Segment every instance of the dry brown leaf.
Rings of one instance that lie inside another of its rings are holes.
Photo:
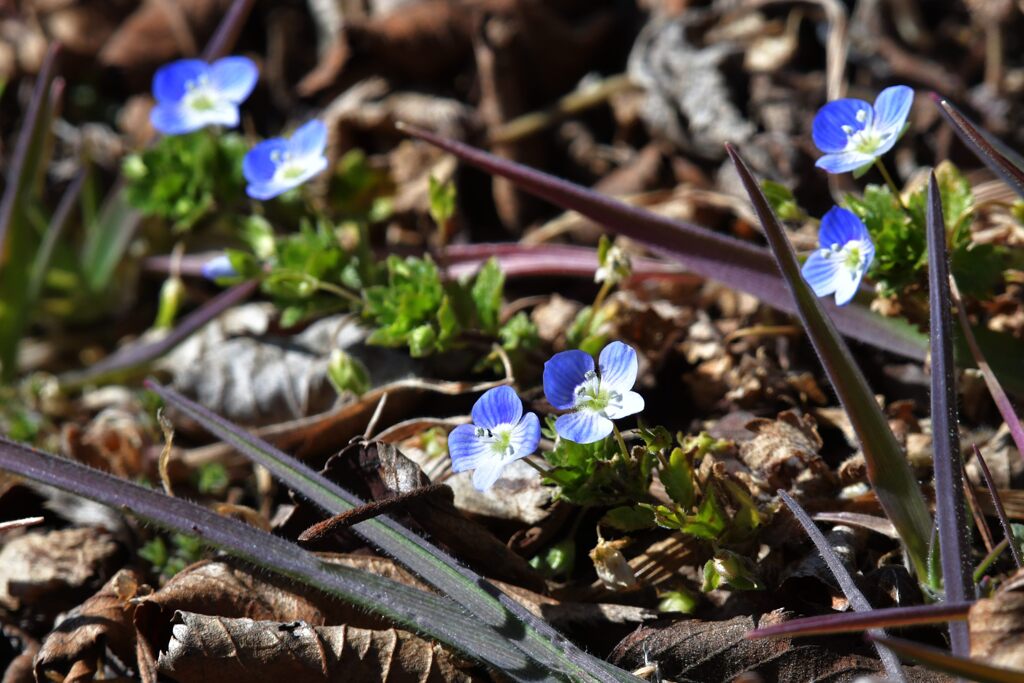
[[[18,621],[33,620],[48,621],[59,613],[72,607],[98,588],[117,567],[122,555],[121,548],[109,531],[91,527],[86,527],[27,534],[9,541],[0,552],[0,614],[8,611]]]
[[[0,637],[6,640],[7,646],[13,655],[2,674],[2,683],[35,683],[36,679],[33,673],[33,662],[40,646],[39,640],[16,626],[0,623]]]
[[[661,629],[651,627],[638,629],[619,644],[609,658],[612,663],[627,670],[635,670],[646,665],[657,664],[663,677],[679,683],[731,683],[744,673],[755,672],[762,680],[782,683],[851,682],[860,677],[884,674],[881,663],[859,637],[830,639],[827,644],[808,640],[772,639],[747,640],[744,635],[757,626],[765,626],[785,620],[779,611],[764,615],[758,623],[747,615],[720,622],[708,622],[695,619],[683,620]],[[910,683],[945,683],[952,678],[920,668],[904,666],[904,674]]]
[[[489,680],[486,675],[440,646],[413,634],[395,629],[371,630],[348,626],[313,626],[300,620],[285,623],[202,615],[178,611],[172,623],[172,633],[165,651],[161,651],[157,664],[159,673],[187,682],[237,680],[246,682],[297,680],[336,680],[399,683],[453,682],[464,683]]]
[[[135,631],[133,621],[135,606],[132,601],[140,591],[148,592],[149,588],[140,584],[141,578],[133,569],[121,569],[97,593],[67,614],[44,640],[34,663],[34,669],[37,680],[57,679],[69,683],[80,681],[93,680],[96,665],[104,660],[108,648],[122,662],[130,661],[135,649]]]
[[[814,488],[819,490],[828,486],[830,471],[818,453],[823,443],[818,433],[815,419],[809,415],[800,415],[793,411],[784,411],[774,420],[759,418],[747,423],[747,429],[755,433],[754,439],[739,444],[739,457],[748,467],[767,483],[766,492],[774,492],[780,488],[788,489],[797,481],[802,489]]]
[[[971,656],[994,666],[1020,670],[1024,673],[1024,587],[1020,579],[1024,578],[1024,571],[1019,570],[1015,576],[1016,580],[1012,579],[992,597],[978,600],[972,605],[968,614],[968,623],[970,630]]]

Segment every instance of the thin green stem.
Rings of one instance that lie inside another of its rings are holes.
[[[593,315],[595,315],[602,305],[614,285],[611,280],[606,280],[602,285],[596,297],[592,306]]]
[[[625,462],[629,462],[630,454],[623,437],[617,426],[613,424],[613,431],[617,442],[620,448],[624,461]]]
[[[880,158],[876,158],[874,163],[902,209],[906,213],[908,212],[907,208],[902,199],[901,193],[887,169]]]
[[[547,476],[549,474],[548,470],[537,463],[530,457],[527,457],[522,459],[525,463],[537,471],[543,476]]]
[[[987,571],[1002,554],[1007,548],[1009,544],[1009,539],[1005,538],[994,546],[992,550],[979,564],[975,570],[973,576],[973,580],[976,584],[981,581]]]

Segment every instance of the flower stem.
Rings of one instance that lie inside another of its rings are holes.
[[[549,472],[546,468],[543,467],[538,464],[531,457],[522,458],[525,463],[537,471],[543,476],[547,476]]]
[[[875,165],[893,194],[903,211],[907,213],[907,208],[903,201],[901,194],[892,177],[885,166],[879,158],[876,158],[874,162]]]
[[[629,451],[625,443],[623,436],[617,426],[613,424],[613,429],[615,437],[623,456],[624,462],[629,462],[630,456]]]
[[[604,301],[610,292],[613,286],[612,280],[605,280],[596,296],[592,306],[592,310],[595,315],[604,302]]]

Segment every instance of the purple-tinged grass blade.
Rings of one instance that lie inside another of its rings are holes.
[[[625,235],[655,252],[681,264],[694,273],[755,296],[768,305],[786,312],[795,313],[794,303],[773,264],[770,252],[761,247],[615,200],[569,182],[421,129],[403,125],[401,129],[456,156],[461,160],[486,172],[509,179],[519,188],[567,210],[576,211],[618,234]],[[879,316],[856,304],[840,308],[827,301],[824,305],[834,317],[836,326],[846,335],[873,346],[916,360],[924,360],[926,352],[926,338],[902,320]]]
[[[970,608],[973,603],[940,603],[908,607],[876,609],[862,612],[852,612],[822,615],[797,619],[756,629],[746,634],[747,639],[790,637],[805,637],[864,631],[869,629],[898,628],[966,620]]]
[[[931,344],[931,414],[933,438],[933,463],[939,548],[946,601],[958,603],[974,598],[974,588],[970,564],[970,533],[963,491],[963,468],[958,430],[956,370],[953,351],[952,320],[945,224],[936,176],[931,172],[929,179],[926,222],[929,271],[930,336]],[[967,624],[955,622],[949,625],[952,653],[965,657],[971,651]]]
[[[901,449],[856,362],[818,299],[803,278],[796,256],[783,227],[774,214],[758,183],[735,148],[727,144],[726,149],[731,156],[762,225],[783,277],[789,287],[801,320],[834,389],[853,426],[865,457],[868,478],[886,515],[896,528],[920,580],[927,578],[927,556],[932,521],[919,486]]]
[[[1020,456],[1024,459],[1024,428],[1007,395],[983,353],[973,331],[957,287],[955,279],[951,275],[950,284],[950,291],[952,302],[956,308],[964,341],[983,377],[986,386],[1001,416],[1006,423]]]
[[[851,526],[857,526],[888,537],[895,540],[899,540],[899,533],[888,519],[868,514],[837,511],[839,512],[821,512],[813,515],[814,521],[818,521]]]
[[[207,43],[202,53],[202,58],[209,63],[226,56],[231,52],[239,37],[254,4],[254,0],[234,0],[217,27],[214,34]]]
[[[976,444],[972,444],[973,452],[980,468],[987,488],[992,499],[994,509],[1004,534],[1015,564],[1018,569],[1024,568],[1024,559],[1013,534],[1007,514],[987,464]]]
[[[850,604],[856,612],[869,613],[874,611],[867,599],[859,589],[843,563],[825,537],[797,501],[780,489],[778,494],[790,510],[814,544],[819,554],[830,570]],[[905,681],[900,663],[894,655],[883,647],[876,647],[888,677],[894,681]],[[884,637],[885,631],[873,627],[868,633]]]
[[[251,280],[235,286],[220,293],[215,297],[181,319],[173,329],[155,341],[138,343],[123,348],[85,369],[69,373],[59,378],[59,385],[63,391],[77,390],[87,385],[109,383],[116,381],[122,382],[145,372],[149,364],[167,353],[226,310],[249,298],[257,289],[259,281]]]
[[[902,639],[888,637],[882,638],[868,636],[869,640],[889,648],[903,658],[915,661],[934,671],[938,671],[979,683],[1020,683],[1024,678],[1024,671],[996,667],[974,660],[953,655],[937,648]]]
[[[29,282],[38,247],[36,234],[26,215],[26,203],[35,192],[39,173],[45,164],[46,140],[49,134],[53,115],[63,89],[62,83],[55,82],[54,75],[56,61],[60,50],[56,43],[50,46],[36,80],[30,102],[18,133],[15,149],[6,179],[6,185],[0,203],[0,300],[3,304],[0,308],[0,381],[7,383],[16,378],[20,340],[30,322],[35,308],[29,298]]]
[[[557,680],[553,674],[543,669],[517,649],[506,636],[497,636],[474,617],[444,598],[367,572],[321,562],[316,556],[285,540],[237,520],[221,516],[199,505],[163,494],[69,460],[0,437],[0,469],[82,496],[138,517],[157,526],[202,540],[204,544],[221,549],[256,566],[290,578],[392,620],[399,626],[427,635],[477,660],[499,669],[506,675],[520,681]]]
[[[932,92],[931,97],[945,118],[960,138],[991,171],[1003,179],[1019,195],[1024,196],[1024,159],[978,127],[956,107],[945,99]]]
[[[141,219],[141,214],[127,200],[125,179],[120,174],[105,198],[98,220],[88,228],[81,255],[81,270],[84,276],[86,285],[91,292],[99,293],[107,289],[115,272],[135,234]],[[212,61],[230,53],[254,4],[253,0],[235,0],[232,4],[203,50],[203,60]]]
[[[555,671],[563,671],[575,678],[618,682],[637,681],[631,674],[582,652],[545,622],[539,619],[479,575],[465,567],[428,541],[385,515],[354,525],[351,529],[478,618],[488,628],[499,634],[513,629],[521,632],[523,637],[515,642],[532,658]],[[363,506],[364,501],[280,450],[176,392],[152,381],[145,384],[172,406],[253,461],[269,470],[273,476],[332,516]]]
[[[446,275],[455,278],[473,274],[491,257],[495,258],[506,277],[558,276],[592,278],[599,265],[597,250],[589,247],[557,244],[531,245],[522,245],[514,243],[479,243],[462,245],[449,245],[444,251],[448,266]],[[650,258],[637,258],[632,260],[632,277],[648,278],[679,275],[684,273],[677,265]],[[687,273],[684,277],[694,277]]]

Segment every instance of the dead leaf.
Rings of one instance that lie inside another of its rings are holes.
[[[618,539],[609,541],[599,538],[596,546],[591,550],[589,554],[599,579],[609,588],[615,590],[621,590],[633,588],[637,585],[637,579],[632,568],[626,560],[621,550],[629,543],[628,539]]]
[[[70,611],[44,640],[34,663],[36,680],[58,679],[68,683],[92,680],[97,672],[95,667],[105,659],[107,647],[122,662],[131,661],[135,646],[135,630],[132,622],[135,610],[134,599],[140,591],[149,592],[148,586],[140,586],[141,576],[132,569],[121,569],[95,594],[79,606]]]
[[[1019,579],[1024,577],[1024,571],[1018,570],[1016,576],[1018,580],[1014,583],[1012,579],[991,597],[978,600],[971,606],[968,615],[968,623],[970,630],[971,656],[994,666],[1020,670],[1024,673],[1024,587]]]
[[[739,457],[751,470],[767,483],[766,492],[774,492],[780,488],[788,489],[799,479],[801,489],[813,489],[820,490],[829,486],[830,470],[818,453],[823,443],[818,433],[815,419],[809,415],[800,415],[793,411],[784,411],[774,420],[759,418],[747,423],[747,429],[755,433],[754,439],[739,444]]]
[[[72,607],[98,588],[117,567],[122,555],[122,549],[110,532],[92,527],[86,527],[27,534],[9,541],[0,551],[0,613],[9,612],[19,622],[31,621],[48,623],[59,613]]]
[[[678,683],[732,683],[737,677],[749,672],[757,674],[761,680],[783,683],[805,683],[811,681],[853,681],[859,677],[885,675],[881,663],[858,636],[815,641],[782,639],[747,640],[745,635],[757,626],[765,626],[786,620],[778,610],[765,615],[757,622],[747,615],[720,622],[691,619],[679,621],[664,628],[642,627],[622,641],[608,658],[613,664],[630,671],[656,663],[662,676]],[[920,668],[903,666],[906,679],[912,683],[945,683],[952,678]]]
[[[249,682],[295,680],[342,680],[366,682],[468,682],[489,680],[488,676],[438,645],[410,633],[394,629],[370,630],[347,626],[313,626],[300,620],[286,623],[204,615],[178,611],[172,622],[172,632],[165,651],[161,651],[157,664],[160,673],[180,681],[209,681],[244,680]]]

